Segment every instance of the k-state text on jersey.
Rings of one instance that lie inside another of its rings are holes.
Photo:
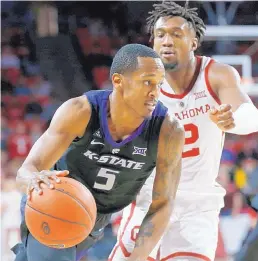
[[[122,159],[116,156],[110,155],[104,155],[100,156],[96,153],[93,152],[89,150],[88,150],[84,153],[84,157],[85,156],[91,160],[94,160],[100,163],[106,163],[112,165],[118,165],[125,168],[132,169],[142,169],[142,168],[145,163],[143,162],[137,162],[130,160]]]

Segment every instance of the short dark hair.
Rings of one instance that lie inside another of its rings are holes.
[[[151,39],[153,39],[153,33],[155,25],[157,21],[160,17],[162,17],[169,16],[167,17],[179,16],[183,18],[189,22],[195,30],[199,46],[202,41],[206,28],[206,27],[202,19],[199,17],[197,12],[198,8],[188,8],[188,2],[187,0],[184,7],[179,5],[172,1],[164,1],[153,5],[154,8],[155,9],[148,13],[151,15],[147,18],[147,23],[148,29],[151,35]]]
[[[138,63],[137,58],[139,57],[143,57],[160,58],[158,54],[152,49],[151,48],[144,45],[138,44],[128,44],[119,49],[118,51],[113,59],[113,61],[110,70],[110,79],[114,73],[124,74],[125,73],[132,72],[136,70],[138,66]]]

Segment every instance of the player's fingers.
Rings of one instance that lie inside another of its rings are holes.
[[[31,182],[30,187],[31,187],[31,191],[34,189],[40,196],[43,192],[44,191],[40,188],[39,183],[40,182],[36,179],[33,179]]]
[[[222,104],[221,106],[220,104],[219,111],[221,113],[226,112],[231,110],[232,108],[233,107],[229,104]]]
[[[225,128],[225,127],[230,125],[233,124],[234,124],[234,120],[235,119],[231,118],[230,119],[222,121],[219,121],[217,124],[217,126],[221,128]]]
[[[68,170],[65,170],[61,171],[55,171],[55,175],[61,177],[67,176],[69,173],[69,171]]]
[[[27,199],[30,200],[31,200],[31,192],[32,192],[34,188],[30,186],[28,186],[27,191],[26,195],[27,193]]]
[[[230,130],[235,127],[235,124],[233,123],[229,125],[224,127],[224,130]]]
[[[50,178],[54,180],[56,183],[60,183],[61,182],[60,177],[59,179],[56,175],[52,175]]]
[[[233,114],[232,110],[229,110],[229,111],[222,113],[217,116],[219,121],[230,119],[232,118],[233,120]]]
[[[55,171],[51,173],[55,174],[50,177],[55,180],[56,183],[60,183],[61,181],[59,177],[63,177],[68,175],[69,173],[69,171],[67,170],[63,170],[65,171]]]
[[[213,106],[210,111],[210,114],[215,115],[218,111],[218,109],[217,109]]]
[[[55,170],[51,171],[47,170],[44,170],[40,172],[40,174],[48,176],[48,178],[55,180],[55,182],[59,183],[60,181],[59,177],[58,179],[57,176],[62,177],[66,176],[70,173],[69,172],[68,170],[57,171]]]
[[[45,184],[51,189],[55,188],[54,187],[54,185],[55,184],[51,183],[51,181],[47,175],[42,174],[38,176],[39,180]]]

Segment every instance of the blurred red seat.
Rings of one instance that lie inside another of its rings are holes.
[[[6,111],[7,111],[7,115],[8,119],[13,120],[22,119],[24,115],[24,107],[22,106],[16,105],[18,106],[14,106],[8,107]]]
[[[89,35],[88,29],[86,28],[77,28],[76,33],[77,37],[80,39],[87,38]]]
[[[92,71],[92,74],[95,82],[98,88],[100,88],[103,83],[108,80],[109,76],[109,68],[106,66],[103,66],[99,67],[94,67]]]
[[[6,76],[9,80],[11,84],[16,85],[21,74],[20,70],[16,68],[9,68],[6,72]]]
[[[21,104],[25,105],[29,102],[30,98],[31,97],[23,95],[21,96],[17,96],[16,100],[17,98],[17,102],[21,103]]]
[[[3,95],[1,99],[1,100],[7,105],[13,102],[14,97],[10,95]]]
[[[111,41],[109,37],[108,36],[104,36],[102,37],[101,37],[98,39],[99,43],[100,46],[103,54],[108,55],[111,53]]]
[[[39,103],[43,106],[47,105],[48,103],[49,105],[49,96],[39,96],[37,99]]]

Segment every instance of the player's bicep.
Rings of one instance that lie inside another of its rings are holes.
[[[47,130],[36,142],[33,146],[29,154],[24,163],[25,164],[30,163],[28,164],[32,163],[36,166],[39,171],[51,168],[55,163],[62,155],[67,148],[68,148],[74,137],[75,136],[64,133],[55,132]]]
[[[90,116],[90,107],[88,107],[87,100],[85,104],[83,97],[79,97],[70,100],[63,104],[56,112],[53,118],[49,127],[37,141],[33,146],[29,154],[24,163],[24,164],[28,164],[33,163],[40,170],[47,169],[51,168],[54,164],[62,155],[76,137],[82,135],[88,123]]]
[[[209,79],[211,83],[211,84],[218,96],[222,104],[228,104],[232,105],[233,112],[234,111],[243,103],[251,102],[251,101],[247,94],[242,90],[241,85],[241,80],[239,74],[236,70],[236,69],[231,66],[223,64],[217,63],[213,63],[210,70],[209,75]]]
[[[156,174],[153,189],[153,197],[152,208],[160,207],[159,205],[174,199],[178,185],[181,173],[181,160],[183,148],[184,140],[184,132],[183,128],[177,120],[167,115],[167,116],[162,125],[159,139],[158,148],[157,162],[156,167]]]

